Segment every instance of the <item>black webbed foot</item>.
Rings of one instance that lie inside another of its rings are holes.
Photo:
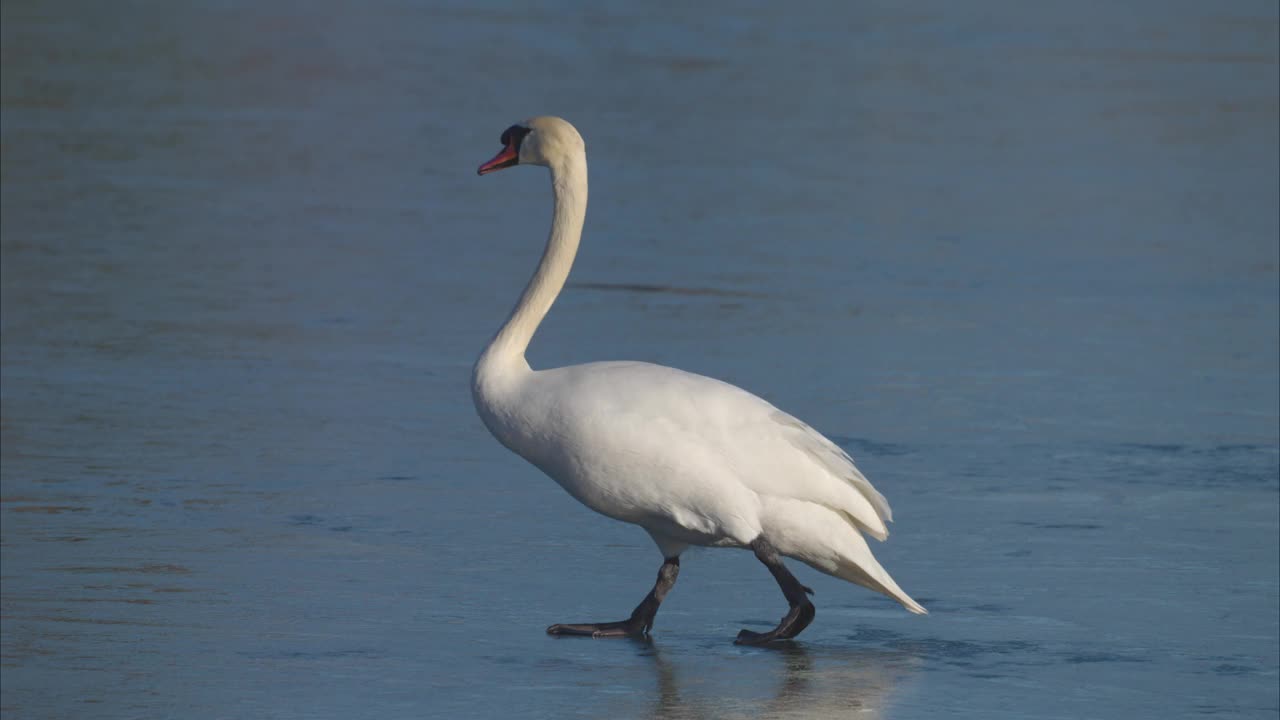
[[[812,589],[801,584],[782,563],[777,550],[762,536],[751,543],[751,547],[757,557],[773,574],[789,604],[790,608],[788,612],[773,630],[763,633],[758,633],[743,629],[738,636],[734,644],[747,645],[762,645],[777,640],[788,640],[800,634],[813,620],[817,611],[807,596],[814,594]]]
[[[788,640],[794,638],[812,622],[816,614],[814,605],[807,601],[791,608],[787,614],[782,619],[777,627],[765,633],[759,633],[744,629],[738,634],[735,644],[744,645],[762,645],[777,640]]]
[[[653,625],[658,608],[667,593],[675,583],[679,572],[679,557],[666,558],[658,574],[654,587],[627,620],[600,623],[560,624],[550,625],[546,630],[547,634],[559,636],[587,636],[597,638],[625,637],[638,638],[646,638]]]

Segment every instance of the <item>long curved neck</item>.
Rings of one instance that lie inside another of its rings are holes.
[[[587,171],[585,153],[573,153],[561,163],[550,167],[554,202],[554,208],[549,238],[540,263],[510,316],[481,356],[480,364],[497,363],[524,359],[524,354],[535,332],[564,286],[578,249],[585,218],[588,194]]]

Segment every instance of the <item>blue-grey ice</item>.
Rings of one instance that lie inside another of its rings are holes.
[[[1280,162],[1280,11],[1274,2],[1014,3],[689,4],[261,3],[4,2],[0,18],[0,710],[6,718],[1170,718],[1274,718],[1280,709]],[[528,351],[534,368],[627,358],[681,368],[743,387],[829,436],[893,504],[893,536],[874,553],[930,615],[793,563],[797,580],[814,589],[819,618],[792,644],[778,649],[733,646],[739,628],[772,628],[783,608],[777,586],[749,551],[691,550],[646,642],[547,637],[548,623],[602,619],[634,606],[662,559],[644,532],[593,514],[491,438],[472,408],[470,370],[540,257],[550,213],[545,178],[474,174],[503,126],[536,113],[569,117],[589,142],[592,202],[573,275]]]

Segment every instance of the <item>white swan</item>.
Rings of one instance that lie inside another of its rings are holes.
[[[763,634],[742,630],[736,642],[753,645],[796,636],[816,614],[804,588],[781,562],[780,555],[797,559],[822,572],[883,593],[917,614],[927,611],[904,592],[874,558],[861,532],[885,540],[890,506],[839,447],[802,422],[738,387],[677,369],[640,362],[602,362],[533,371],[524,357],[528,344],[565,283],[579,245],[588,196],[585,144],[574,126],[558,117],[539,117],[510,127],[501,135],[502,152],[478,168],[479,175],[520,164],[549,167],[555,204],[550,234],[542,260],[511,315],[479,357],[473,373],[473,398],[480,417],[499,442],[543,471],[586,506],[609,517],[644,527],[665,557],[653,589],[626,621],[552,625],[546,632],[559,635],[644,636],[651,627],[659,605],[677,578],[680,554],[690,545],[750,548],[777,580],[791,608],[776,628]]]

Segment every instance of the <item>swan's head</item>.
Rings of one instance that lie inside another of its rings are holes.
[[[477,173],[482,175],[519,164],[528,165],[555,166],[567,159],[585,152],[585,144],[578,132],[569,122],[557,117],[543,116],[512,125],[503,132],[500,139],[504,149],[493,158],[479,167]]]

